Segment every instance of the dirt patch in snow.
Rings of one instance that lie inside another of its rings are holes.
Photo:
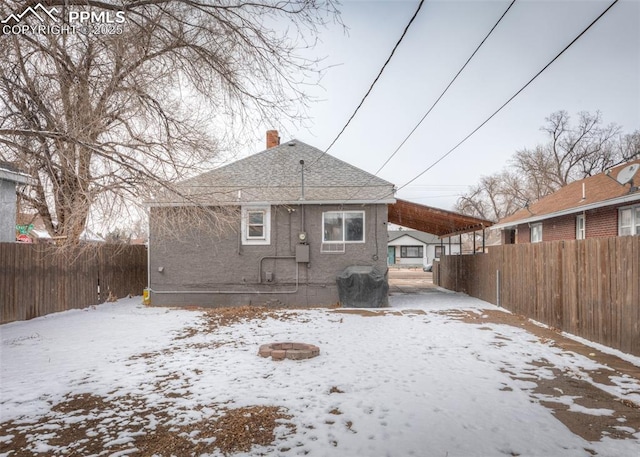
[[[543,343],[585,356],[609,368],[587,372],[591,380],[580,379],[555,367],[545,360],[535,361],[526,377],[503,370],[513,378],[535,383],[536,387],[530,390],[530,394],[533,399],[551,410],[555,417],[574,433],[589,441],[599,441],[605,437],[620,439],[632,438],[640,429],[640,405],[628,399],[618,398],[595,385],[614,386],[613,378],[640,379],[640,368],[618,357],[584,345],[564,336],[556,329],[543,327],[534,323],[525,317],[500,311],[484,310],[480,313],[457,310],[452,312],[444,311],[440,313],[466,323],[478,325],[484,330],[493,330],[490,324],[504,324],[522,328],[538,337]],[[537,376],[536,371],[541,367],[553,372],[553,379]],[[508,338],[497,336],[494,345],[499,346],[508,344]],[[640,392],[629,392],[635,394]]]
[[[299,317],[298,313],[289,309],[275,309],[270,307],[250,306],[242,306],[238,307],[208,308],[197,308],[191,307],[190,309],[203,312],[202,323],[197,327],[191,327],[187,328],[173,339],[177,340],[190,338],[201,332],[215,332],[218,328],[252,320],[264,320],[268,319],[283,320],[288,320]]]
[[[276,440],[275,429],[281,425],[285,428],[287,434],[295,432],[295,426],[287,422],[292,416],[286,414],[283,408],[271,406],[251,406],[226,411],[224,415],[211,425],[211,436],[215,438],[213,444],[225,454],[249,451],[253,445],[267,446]]]
[[[20,421],[11,421],[0,424],[0,435],[11,436],[11,440],[0,443],[0,453],[6,453],[13,457],[34,456],[34,449],[47,455],[88,455],[105,456],[119,453],[143,456],[190,456],[219,451],[226,455],[248,451],[254,446],[267,446],[295,431],[295,426],[289,422],[290,417],[284,408],[259,405],[237,408],[228,408],[223,405],[208,405],[211,417],[186,425],[171,424],[171,420],[162,409],[149,407],[139,400],[128,397],[110,399],[84,394],[70,397],[52,407],[50,412],[36,422]]]

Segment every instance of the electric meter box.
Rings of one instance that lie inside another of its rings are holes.
[[[310,246],[306,244],[297,244],[296,247],[295,255],[297,264],[298,263],[309,263],[310,255]]]

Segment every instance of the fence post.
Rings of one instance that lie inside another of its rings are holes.
[[[500,303],[500,269],[496,270],[496,304],[499,308],[501,306]]]

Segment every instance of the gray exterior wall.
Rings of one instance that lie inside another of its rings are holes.
[[[0,179],[0,242],[16,242],[16,207],[17,201],[16,190],[16,186],[15,182]]]
[[[171,208],[152,207],[150,214],[149,263],[149,284],[151,305],[187,305],[210,306],[261,305],[272,303],[297,306],[331,305],[339,302],[335,277],[348,266],[374,266],[386,272],[387,226],[387,204],[370,205],[335,205],[271,206],[271,239],[269,245],[242,245],[240,230],[241,222],[239,213],[227,229],[216,233],[212,230],[195,229],[187,236],[162,236],[161,224],[168,212],[177,211]],[[322,253],[322,213],[326,211],[350,211],[365,211],[365,243],[346,243],[344,253]],[[294,257],[299,234],[306,231],[310,252],[309,263],[297,263],[294,258],[273,259],[268,257]],[[267,282],[270,272],[274,281]],[[189,227],[190,221],[184,221],[184,227]],[[304,211],[304,231],[302,225]],[[202,227],[208,224],[197,224]]]

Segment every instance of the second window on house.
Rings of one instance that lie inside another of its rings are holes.
[[[423,246],[401,246],[401,258],[422,258],[423,256]]]
[[[534,223],[536,224],[531,224],[530,228],[531,232],[531,243],[543,242],[542,241],[542,223]]]
[[[323,243],[345,243],[364,242],[364,221],[365,223],[364,211],[332,211],[323,213]]]
[[[581,239],[585,239],[585,217],[583,214],[581,215],[576,216],[576,239],[581,240]]]
[[[629,207],[619,209],[619,225],[618,230],[619,236],[634,235],[640,235],[640,205],[637,206]]]

